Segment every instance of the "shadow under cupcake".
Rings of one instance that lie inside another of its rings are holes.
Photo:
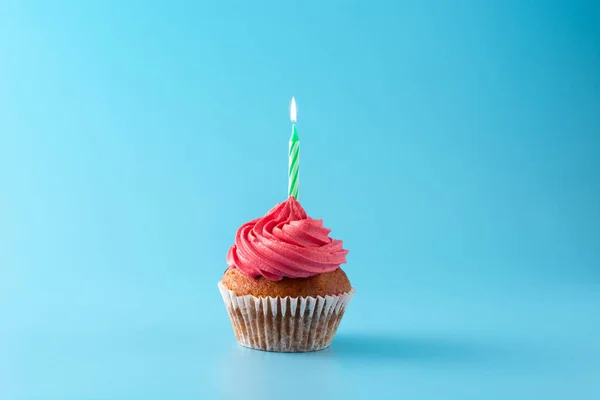
[[[236,338],[241,345],[254,349],[281,352],[303,352],[320,350],[330,346],[348,304],[355,292],[340,265],[346,262],[347,250],[342,249],[342,241],[329,238],[330,229],[324,228],[322,221],[309,218],[301,205],[292,196],[286,201],[277,205],[264,216],[242,225],[237,231],[235,243],[227,253],[227,262],[229,266],[218,285],[224,300]]]

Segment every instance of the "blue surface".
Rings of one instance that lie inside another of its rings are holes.
[[[361,399],[384,398],[437,399],[600,399],[600,9],[594,1],[470,1],[336,2],[306,1],[218,3],[121,1],[79,2],[0,2],[0,399]],[[298,100],[302,153],[300,199],[311,217],[322,218],[350,251],[346,269],[357,291],[331,349],[315,354],[286,355],[255,352],[237,347],[217,287],[236,228],[286,198],[287,182],[288,105],[292,94]]]

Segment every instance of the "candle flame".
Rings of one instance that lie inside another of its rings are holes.
[[[294,97],[292,97],[290,109],[290,118],[292,122],[296,122],[297,120],[296,102]]]

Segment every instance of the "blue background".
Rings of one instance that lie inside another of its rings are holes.
[[[600,9],[595,1],[472,1],[281,1],[277,2],[11,1],[0,4],[0,398],[5,399],[177,399],[280,398],[543,399],[591,399],[600,397]],[[300,198],[309,215],[323,219],[350,252],[345,268],[357,291],[331,349],[319,353],[287,355],[248,351],[236,345],[216,284],[225,268],[225,256],[239,224],[261,215],[286,196],[290,96],[297,96],[301,155]]]

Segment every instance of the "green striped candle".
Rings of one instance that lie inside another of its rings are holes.
[[[296,104],[293,96],[290,109],[290,117],[292,124],[292,132],[289,143],[289,152],[288,175],[288,197],[293,196],[297,201],[299,193],[298,187],[299,181],[299,157],[300,153],[299,144],[299,139],[295,123],[296,121]]]

